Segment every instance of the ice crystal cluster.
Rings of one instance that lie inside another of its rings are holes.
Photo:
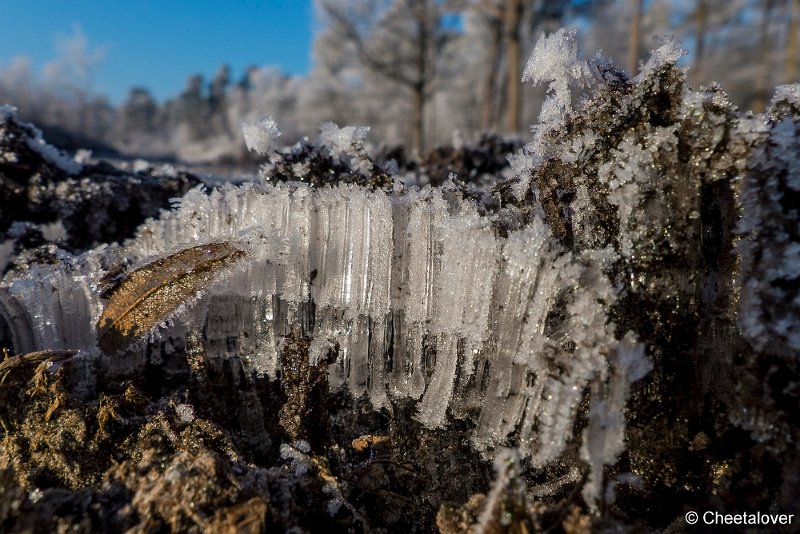
[[[757,124],[751,126],[751,135],[760,141],[750,158],[747,172],[744,176],[741,201],[744,214],[737,229],[744,237],[739,246],[744,260],[741,267],[742,281],[740,328],[751,343],[759,349],[777,355],[800,354],[800,297],[797,290],[800,279],[800,228],[798,228],[800,191],[800,132],[794,116],[800,111],[800,85],[779,86],[771,104],[771,125]]]
[[[259,120],[253,120],[243,121],[241,125],[242,131],[247,148],[263,155],[268,153],[273,146],[275,141],[281,134],[276,123],[272,117],[266,117]]]
[[[555,463],[573,437],[581,440],[580,455],[590,466],[583,496],[592,504],[603,492],[603,467],[615,463],[624,449],[625,408],[634,383],[660,364],[672,366],[668,349],[682,347],[678,330],[712,309],[736,315],[745,337],[759,350],[798,351],[797,294],[784,289],[798,280],[800,259],[796,223],[798,125],[786,116],[798,112],[797,88],[781,90],[770,118],[737,118],[717,89],[681,90],[683,72],[674,65],[682,52],[671,40],[664,43],[634,78],[599,56],[588,62],[579,58],[572,33],[562,31],[540,41],[524,75],[534,82],[550,81],[550,94],[530,145],[511,158],[514,178],[481,196],[455,186],[412,188],[396,184],[393,189],[346,184],[313,186],[302,183],[269,183],[268,166],[264,183],[192,190],[158,219],[147,222],[125,246],[100,247],[76,258],[65,255],[57,265],[36,266],[2,283],[0,311],[14,335],[14,350],[77,349],[96,373],[140,364],[141,343],[114,355],[99,350],[97,324],[104,307],[101,285],[121,262],[131,270],[203,244],[226,243],[245,253],[185,305],[164,314],[150,336],[161,341],[166,356],[179,341],[209,359],[239,358],[251,373],[279,380],[284,337],[297,330],[310,340],[310,364],[328,366],[329,385],[369,399],[374,408],[391,407],[393,400],[416,399],[416,418],[428,428],[444,427],[450,419],[470,419],[472,443],[489,456],[510,445],[535,468]],[[365,129],[325,125],[322,137],[332,152],[366,174]],[[726,254],[734,208],[743,211],[739,226],[741,305],[735,312],[734,262]],[[276,130],[273,121],[244,125],[248,146],[267,153]],[[743,177],[738,208],[726,200],[737,172]],[[700,320],[690,340],[702,339],[706,325]],[[575,424],[580,405],[587,400],[580,425]],[[709,201],[705,196],[717,186],[721,195]],[[570,95],[571,82],[587,93]]]
[[[479,215],[476,204],[434,188],[398,190],[390,194],[350,185],[316,189],[303,185],[229,185],[208,194],[197,188],[181,199],[179,208],[142,227],[137,237],[123,249],[99,249],[54,268],[36,268],[7,285],[1,302],[15,329],[17,351],[56,348],[94,350],[97,334],[94,326],[103,306],[95,288],[107,266],[123,257],[135,266],[201,243],[230,242],[246,250],[246,257],[207,290],[199,305],[176,316],[185,329],[202,329],[208,357],[240,357],[259,373],[277,376],[282,337],[297,325],[312,339],[311,363],[326,361],[330,352],[337,355],[328,372],[331,387],[346,386],[355,397],[367,394],[375,407],[387,406],[391,398],[419,398],[417,419],[430,427],[443,426],[449,409],[457,418],[479,413],[474,443],[484,448],[502,444],[512,432],[519,429],[519,446],[541,466],[557,457],[571,431],[573,416],[586,384],[606,371],[606,355],[616,344],[606,327],[605,309],[614,295],[590,259],[574,257],[557,245],[541,219],[505,237],[498,236],[489,217]]]

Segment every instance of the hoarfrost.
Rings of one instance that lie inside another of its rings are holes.
[[[541,35],[523,73],[522,81],[529,81],[535,85],[549,81],[548,94],[543,103],[539,118],[539,124],[533,127],[533,140],[525,147],[522,158],[518,157],[511,161],[514,175],[521,178],[513,187],[514,196],[518,199],[524,198],[530,187],[530,172],[520,171],[520,164],[526,161],[532,166],[549,157],[553,148],[546,141],[547,134],[562,127],[571,109],[571,98],[570,85],[586,86],[588,81],[592,78],[587,62],[580,57],[575,36],[577,31],[561,29],[550,35]]]
[[[247,370],[262,376],[279,377],[284,336],[297,329],[310,339],[310,363],[328,362],[328,382],[332,388],[346,387],[354,397],[367,396],[374,407],[389,407],[394,399],[416,399],[416,419],[429,428],[443,427],[451,419],[473,419],[472,444],[489,457],[510,444],[536,468],[556,462],[572,436],[578,408],[590,385],[608,382],[609,357],[618,345],[608,313],[617,296],[605,271],[617,256],[611,247],[570,252],[556,239],[540,204],[535,203],[524,222],[510,211],[506,214],[519,222],[500,231],[500,217],[485,212],[484,206],[460,195],[453,184],[440,189],[397,187],[391,192],[345,184],[317,188],[297,183],[276,185],[248,183],[238,187],[227,185],[207,193],[201,188],[192,189],[158,220],[149,220],[126,246],[100,248],[56,266],[38,267],[2,283],[0,311],[12,330],[16,351],[77,348],[98,357],[96,323],[104,305],[97,289],[101,276],[121,260],[135,267],[195,245],[230,241],[247,255],[204,291],[204,296],[172,314],[169,337],[200,345],[207,359],[239,358]],[[588,64],[578,56],[574,30],[542,38],[525,72],[525,80],[551,82],[549,99],[531,145],[511,157],[515,196],[521,199],[529,189],[533,171],[550,155],[577,162],[596,142],[597,135],[590,131],[564,148],[551,146],[545,139],[565,121],[570,110],[569,84],[589,82]],[[322,125],[318,147],[365,177],[372,167],[364,147],[368,128]],[[602,173],[614,192],[640,179],[636,174],[648,164],[649,152],[637,149],[629,162]],[[242,124],[248,148],[266,155],[279,134],[272,118]],[[626,381],[612,401],[602,400],[592,409],[615,421],[623,418]],[[616,444],[606,453],[585,455],[595,470],[619,453]],[[620,196],[618,204],[623,222],[633,217]],[[290,172],[306,174],[309,166],[294,160]],[[139,366],[141,358],[114,365]],[[586,439],[601,439],[589,432]]]
[[[339,128],[334,122],[326,122],[321,125],[320,132],[320,143],[328,148],[334,157],[348,163],[353,171],[360,172],[365,175],[371,170],[372,164],[366,156],[364,145],[370,127],[348,126]]]
[[[523,78],[537,83],[550,81],[550,93],[531,143],[510,158],[512,181],[503,206],[493,213],[486,197],[475,203],[453,187],[376,189],[347,184],[317,187],[294,183],[227,185],[211,192],[192,190],[158,220],[148,221],[125,247],[107,247],[7,278],[0,286],[0,313],[13,333],[15,350],[78,349],[100,359],[95,325],[103,306],[97,287],[100,276],[121,260],[137,266],[199,244],[226,241],[245,249],[248,255],[206,291],[205,297],[176,316],[169,337],[194,343],[207,358],[240,359],[248,372],[278,378],[285,336],[298,330],[309,339],[309,363],[327,365],[329,385],[369,399],[374,407],[390,407],[396,399],[416,400],[416,419],[429,428],[441,428],[452,419],[471,419],[471,444],[497,461],[498,479],[488,498],[490,505],[512,483],[521,458],[535,469],[555,465],[569,443],[582,440],[579,455],[589,466],[583,497],[595,509],[602,495],[612,495],[614,481],[604,480],[605,467],[617,462],[625,447],[625,410],[632,384],[652,369],[645,344],[610,319],[643,324],[651,318],[630,318],[648,304],[665,329],[686,325],[668,316],[695,317],[716,304],[719,259],[713,243],[702,241],[701,202],[713,202],[721,220],[739,202],[739,282],[738,323],[751,346],[783,356],[800,350],[800,302],[796,290],[800,261],[794,198],[799,189],[798,123],[784,116],[800,102],[796,85],[780,89],[767,116],[735,118],[715,87],[695,92],[683,88],[682,72],[674,65],[683,52],[672,39],[660,46],[633,80],[599,55],[588,64],[579,58],[573,32],[561,31],[540,40]],[[368,129],[324,124],[315,154],[325,152],[365,176],[371,165],[363,145]],[[266,154],[276,133],[273,120],[244,124],[247,147]],[[570,83],[587,84],[593,80],[605,84],[571,110]],[[703,189],[727,184],[736,174],[740,195],[703,200]],[[314,461],[302,448],[283,445],[281,454],[306,470]],[[311,165],[289,158],[293,176],[309,173]],[[687,161],[679,157],[679,140],[685,141]],[[141,365],[135,358],[114,365]]]
[[[182,423],[186,424],[190,424],[195,418],[195,412],[193,407],[189,404],[182,403],[175,406],[175,411],[178,418]]]
[[[325,122],[320,128],[320,139],[321,143],[328,147],[334,155],[338,157],[347,156],[357,157],[369,131],[369,127],[348,126],[339,128],[334,122]]]
[[[780,85],[775,88],[775,92],[771,101],[771,106],[774,106],[780,103],[788,103],[800,106],[800,84],[787,84],[785,85]]]
[[[588,478],[582,492],[585,501],[596,512],[600,496],[604,494],[603,489],[604,478],[603,473],[604,466],[616,463],[625,448],[624,438],[625,432],[624,410],[628,399],[631,383],[641,379],[652,369],[652,365],[644,354],[644,345],[634,343],[630,334],[617,347],[612,363],[612,375],[606,385],[596,381],[592,386],[592,400],[589,412],[589,425],[584,432],[581,456],[590,466]]]
[[[75,154],[73,159],[78,163],[82,165],[86,165],[91,163],[93,153],[92,150],[84,149],[78,149]]]
[[[138,158],[134,160],[132,165],[132,169],[134,173],[143,173],[148,171],[151,167],[150,163],[146,160]]]
[[[778,121],[784,117],[800,110],[800,84],[778,85],[770,103],[770,114]]]
[[[657,48],[651,52],[647,62],[642,67],[638,75],[634,78],[634,82],[641,82],[651,78],[654,73],[666,66],[675,65],[680,58],[686,54],[686,50],[681,47],[679,42],[675,36],[671,35],[667,35],[656,39]]]
[[[530,58],[523,73],[522,81],[529,81],[534,84],[550,82],[548,89],[554,95],[557,105],[569,110],[571,97],[569,87],[571,83],[576,82],[580,85],[585,84],[585,80],[590,74],[586,62],[579,57],[576,39],[576,29],[566,30],[562,28],[550,35],[542,35],[537,42]]]
[[[797,111],[797,87],[783,86],[774,97],[768,114],[773,118],[769,121],[757,120],[739,126],[750,138],[762,140],[750,157],[742,180],[740,201],[743,214],[737,229],[741,237],[738,247],[742,260],[740,267],[741,291],[739,325],[750,343],[760,351],[768,351],[777,355],[800,353],[800,300],[797,296],[798,279],[800,275],[800,245],[797,204],[792,201],[800,190],[800,160],[797,155],[800,148],[800,128],[797,121],[785,116],[789,109]]]
[[[78,175],[84,167],[81,163],[69,157],[57,148],[49,144],[43,139],[41,130],[29,123],[23,123],[25,127],[31,130],[32,136],[24,138],[29,148],[39,154],[47,161],[53,164],[60,170],[69,175]],[[16,118],[17,109],[12,106],[6,105],[0,105],[0,131],[2,131],[3,127],[6,122]],[[9,156],[3,153],[4,158]]]
[[[270,115],[257,120],[250,120],[242,121],[241,126],[246,145],[248,150],[256,152],[261,155],[265,155],[269,153],[274,145],[274,140],[281,135],[281,133],[276,123]]]
[[[513,449],[503,449],[496,455],[494,463],[495,467],[496,477],[492,487],[486,498],[484,508],[478,519],[478,524],[475,533],[482,534],[496,531],[496,516],[500,511],[504,495],[509,487],[515,482],[515,478],[521,473],[519,456]]]

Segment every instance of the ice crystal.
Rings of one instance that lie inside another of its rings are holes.
[[[550,35],[542,35],[537,42],[530,58],[523,73],[522,81],[529,81],[535,85],[546,81],[550,82],[548,89],[555,97],[555,102],[561,107],[568,109],[570,105],[571,95],[569,89],[570,83],[577,82],[584,85],[585,79],[590,74],[586,62],[579,57],[576,39],[576,30],[567,30],[563,28]]]
[[[585,501],[596,510],[598,498],[602,493],[604,465],[614,465],[625,448],[624,438],[625,432],[624,410],[628,399],[631,384],[645,376],[651,369],[651,364],[644,354],[644,346],[633,342],[630,337],[619,344],[612,362],[612,375],[606,385],[596,381],[593,385],[593,397],[589,414],[589,425],[584,433],[581,455],[591,467],[586,485],[583,490]]]
[[[334,122],[326,122],[321,125],[320,130],[320,140],[334,155],[339,157],[346,156],[352,156],[357,157],[369,131],[369,127],[358,127],[354,126],[338,127]]]
[[[593,421],[604,417],[620,432],[627,388],[635,372],[613,371],[609,379],[609,365],[631,366],[620,352],[609,315],[618,295],[606,273],[618,256],[610,247],[570,251],[560,243],[538,202],[524,219],[509,208],[494,215],[483,203],[466,199],[452,182],[441,189],[396,187],[390,192],[348,184],[315,187],[294,183],[226,185],[207,194],[201,187],[187,193],[170,211],[140,227],[137,237],[122,247],[102,247],[53,266],[36,268],[3,283],[0,310],[13,333],[15,350],[82,349],[116,370],[141,364],[142,358],[107,359],[98,348],[97,322],[104,305],[100,284],[104,274],[123,261],[133,270],[202,244],[233,242],[245,257],[205,290],[202,299],[170,316],[172,323],[159,325],[171,344],[182,338],[210,359],[238,358],[249,372],[278,378],[284,337],[297,329],[310,338],[309,357],[311,365],[327,364],[329,386],[346,388],[355,397],[367,396],[374,407],[389,407],[394,399],[415,399],[417,420],[430,429],[445,426],[452,419],[473,419],[472,444],[489,456],[510,445],[535,468],[556,462],[573,435],[578,408],[591,384],[608,384],[614,395],[593,400],[585,458],[595,470],[613,461],[621,451],[619,441],[605,444]],[[550,103],[558,117],[540,127],[531,146],[511,158],[519,199],[547,154],[577,162],[599,137],[592,130],[563,148],[547,145],[547,139],[567,117],[570,79],[583,83],[589,67],[578,56],[573,32],[561,32],[540,41],[525,77],[534,81],[552,80]],[[323,151],[362,178],[374,171],[364,148],[366,128],[342,127],[323,125],[320,141],[310,152],[315,158]],[[620,190],[619,206],[623,232],[633,231],[633,216],[624,204],[625,187],[650,178],[638,175],[648,162],[631,156],[631,162],[605,166],[600,175],[612,191]],[[273,120],[243,124],[247,146],[263,154],[269,151],[276,131]],[[299,157],[309,148],[300,146],[290,154],[279,154],[267,174],[289,162],[293,175],[315,172],[313,159]],[[629,352],[646,362],[641,350]]]
[[[800,129],[796,120],[783,116],[791,109],[798,110],[797,87],[785,86],[778,90],[772,102],[770,113],[774,119],[768,123],[757,121],[739,126],[753,138],[762,140],[749,158],[741,189],[741,203],[744,214],[737,227],[742,238],[739,244],[742,261],[740,271],[742,288],[741,292],[739,325],[750,343],[758,349],[781,355],[800,354],[800,301],[797,290],[797,282],[800,277],[800,238],[797,225],[798,209],[795,200],[800,192],[800,161],[797,154],[800,149]]]
[[[320,144],[326,147],[331,152],[332,156],[349,165],[352,171],[367,175],[372,168],[372,163],[366,155],[364,146],[369,127],[346,126],[341,128],[331,121],[321,124],[320,133]]]
[[[547,140],[547,134],[562,128],[570,110],[572,97],[570,90],[570,85],[586,86],[592,78],[588,63],[580,57],[575,37],[576,31],[562,28],[551,35],[541,35],[523,73],[522,81],[529,81],[535,85],[549,81],[548,94],[542,106],[538,125],[532,127],[533,139],[519,156],[511,160],[514,175],[520,177],[513,189],[516,198],[521,199],[527,194],[530,184],[530,173],[519,170],[520,164],[527,160],[531,167],[550,157],[554,148]]]
[[[672,35],[667,35],[657,39],[657,48],[653,50],[648,60],[640,70],[639,74],[634,78],[634,82],[640,82],[652,77],[654,73],[662,69],[666,66],[674,66],[681,57],[686,54],[686,50],[681,47],[679,41]]]
[[[245,141],[248,150],[254,151],[261,155],[267,155],[273,147],[275,139],[281,135],[281,133],[276,123],[270,115],[257,120],[250,120],[242,121],[241,126]]]
[[[338,346],[338,357],[328,370],[331,387],[346,386],[355,396],[368,395],[374,406],[386,406],[390,398],[418,398],[417,418],[428,427],[444,426],[449,414],[460,417],[483,404],[473,441],[486,451],[508,442],[508,436],[520,428],[520,447],[540,466],[556,458],[565,444],[583,387],[607,365],[597,347],[612,340],[589,332],[604,331],[606,305],[599,296],[575,285],[577,280],[590,280],[591,265],[559,249],[542,220],[504,238],[497,235],[489,218],[479,215],[473,202],[446,198],[440,190],[427,188],[390,194],[348,185],[317,189],[301,186],[247,186],[226,186],[207,195],[196,189],[181,200],[179,209],[145,225],[125,250],[101,248],[60,267],[34,271],[9,283],[2,295],[2,306],[13,327],[17,350],[70,347],[91,350],[96,346],[95,322],[103,305],[95,287],[99,273],[124,256],[137,266],[197,244],[232,240],[249,251],[241,267],[210,288],[200,306],[179,321],[186,330],[204,329],[207,354],[242,358],[254,371],[276,377],[281,338],[295,323],[315,339],[317,356]],[[548,332],[548,315],[558,308],[570,325]],[[232,353],[215,341],[232,338],[243,340]],[[552,376],[554,366],[564,369],[560,376]]]

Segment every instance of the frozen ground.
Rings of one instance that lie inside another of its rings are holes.
[[[524,77],[549,86],[550,94],[529,144],[511,154],[508,167],[479,166],[481,150],[452,149],[422,165],[364,146],[365,129],[324,125],[319,139],[278,150],[274,122],[247,124],[246,142],[266,157],[257,181],[208,190],[193,177],[166,169],[120,169],[69,161],[4,111],[2,176],[19,206],[1,219],[12,266],[0,285],[0,343],[24,357],[4,363],[1,414],[5,436],[0,449],[0,524],[7,529],[37,528],[206,530],[247,528],[476,532],[604,529],[681,529],[687,511],[795,513],[798,500],[798,356],[800,352],[799,243],[797,216],[800,88],[780,87],[765,115],[737,111],[719,87],[688,88],[676,43],[667,40],[633,77],[602,57],[582,59],[569,32],[560,31],[539,42]],[[133,205],[134,228],[108,226]],[[51,242],[42,228],[59,220],[64,234]]]

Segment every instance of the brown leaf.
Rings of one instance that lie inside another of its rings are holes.
[[[130,273],[113,292],[98,322],[99,344],[104,353],[112,353],[126,348],[172,314],[180,305],[186,303],[208,284],[221,269],[243,256],[244,252],[223,241],[189,248],[141,267]]]

